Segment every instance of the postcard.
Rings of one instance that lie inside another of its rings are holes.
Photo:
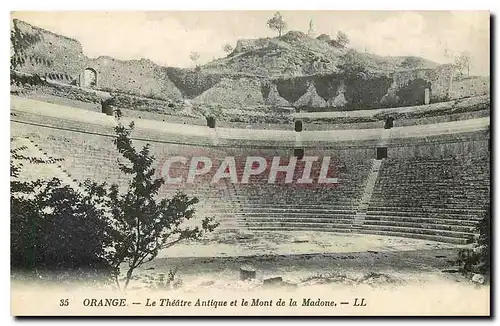
[[[23,316],[490,316],[491,254],[490,12],[482,11],[281,11],[52,11],[11,13],[10,98],[10,219],[11,315]]]

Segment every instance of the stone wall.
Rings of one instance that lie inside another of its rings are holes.
[[[458,80],[453,80],[451,87],[451,98],[458,99],[468,97],[480,96],[490,94],[490,77],[471,77]]]
[[[78,78],[84,67],[87,59],[83,54],[82,47],[78,41],[38,28],[19,20],[13,20],[13,28],[18,29],[23,35],[34,35],[39,37],[39,41],[35,42],[32,46],[27,48],[22,56],[23,64],[17,67],[18,70],[29,74],[36,74],[47,77],[52,76],[56,79],[62,82],[67,83],[77,82]]]
[[[161,67],[146,59],[126,61],[117,60],[109,57],[100,57],[96,59],[88,59],[86,65],[96,70],[98,75],[98,87],[102,89],[113,90],[118,90],[125,93],[137,94],[142,96],[165,99],[173,99],[177,100],[182,98],[182,93],[177,88],[169,79],[165,68]]]
[[[219,104],[226,107],[251,108],[259,105],[282,106],[296,106],[308,110],[332,111],[402,106],[405,99],[398,98],[399,90],[407,86],[412,80],[420,79],[430,83],[430,102],[435,103],[451,98],[460,98],[489,92],[489,83],[485,79],[465,80],[451,84],[453,71],[450,65],[439,66],[435,69],[420,69],[394,72],[392,76],[367,74],[350,78],[337,74],[331,74],[275,78],[216,73],[202,70],[198,71],[187,69],[161,67],[147,59],[123,61],[108,57],[88,58],[83,53],[81,44],[77,41],[30,25],[16,19],[13,26],[25,34],[41,36],[41,40],[28,48],[22,58],[24,63],[16,69],[24,73],[37,74],[62,83],[80,85],[85,85],[84,71],[89,68],[96,72],[97,78],[95,88],[167,100],[192,99],[210,104]],[[257,49],[269,46],[270,40],[254,43],[239,42],[234,53],[248,48]],[[421,99],[424,103],[424,94],[422,89]]]
[[[406,86],[412,81],[420,79],[430,84],[430,102],[432,103],[444,101],[450,98],[450,89],[453,76],[453,69],[452,65],[442,65],[434,69],[420,69],[400,71],[393,73],[393,81],[383,101],[384,102],[392,105],[400,103],[402,99],[398,98],[398,90],[400,90]],[[424,104],[424,90],[421,91],[421,104]]]
[[[439,126],[430,124],[392,129],[389,134],[384,134],[381,124],[375,129],[307,131],[300,133],[302,146],[308,151],[347,151],[347,156],[358,156],[357,150],[364,151],[372,151],[383,142],[399,155],[420,155],[421,148],[429,148],[428,153],[435,153],[439,158],[444,153],[449,156],[454,152],[477,151],[468,145],[463,148],[450,144],[463,144],[489,141],[488,119],[483,118],[474,120],[469,123],[461,123],[453,125],[449,123],[442,125],[443,131],[439,133]],[[193,147],[216,148],[225,152],[235,149],[250,153],[255,149],[293,150],[298,144],[291,124],[288,130],[268,130],[264,133],[258,129],[209,128],[204,125],[184,124],[189,121],[172,121],[167,118],[167,122],[149,120],[145,117],[141,119],[125,114],[123,124],[135,119],[136,127],[133,135],[140,139],[161,144],[183,144]],[[45,103],[22,99],[13,98],[11,110],[12,114],[11,121],[27,126],[29,125],[50,128],[55,132],[60,129],[74,132],[76,138],[91,138],[95,135],[113,136],[114,119],[102,113]],[[13,129],[12,136],[22,135],[22,127],[19,134]],[[445,150],[449,143],[453,150]],[[444,148],[442,152],[439,148]]]
[[[81,44],[76,40],[53,33],[18,20],[14,20],[14,27],[20,30],[24,34],[40,36],[40,41],[27,48],[23,57],[25,63],[15,68],[19,71],[28,74],[37,74],[43,77],[66,84],[81,85],[83,80],[82,76],[85,69],[90,68],[97,72],[97,83],[96,88],[165,99],[178,99],[182,97],[181,93],[168,78],[166,68],[159,66],[148,60],[141,60],[121,61],[109,57],[89,58],[84,55]]]

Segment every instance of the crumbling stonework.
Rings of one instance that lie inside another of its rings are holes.
[[[462,98],[486,95],[490,93],[490,79],[487,77],[471,77],[458,80],[453,80],[451,87],[450,97],[453,99],[458,99]]]
[[[442,65],[434,69],[418,69],[399,71],[393,73],[393,82],[382,102],[386,102],[390,105],[396,105],[402,100],[397,98],[396,97],[396,91],[406,86],[411,80],[421,79],[430,83],[430,103],[445,101],[444,100],[450,99],[450,88],[453,76],[453,69],[452,65]],[[424,93],[422,93],[422,104],[424,104]]]
[[[328,106],[336,108],[339,107],[339,108],[344,107],[347,103],[346,99],[345,98],[345,84],[342,82],[339,86],[336,93],[336,96],[331,98],[327,103]]]
[[[430,83],[430,104],[450,99],[481,95],[489,91],[489,81],[483,79],[475,81],[453,81],[453,69],[451,65],[441,65],[434,69],[420,69],[396,71],[389,77],[372,75],[362,82],[368,86],[347,82],[346,77],[331,71],[335,66],[334,53],[329,57],[311,57],[297,50],[296,43],[304,40],[320,50],[328,45],[323,42],[298,33],[287,33],[283,40],[270,39],[244,40],[238,42],[231,56],[242,56],[249,57],[244,60],[238,57],[239,62],[260,66],[268,71],[281,71],[280,75],[253,76],[238,72],[246,67],[235,67],[234,63],[226,62],[228,73],[214,72],[211,63],[199,71],[187,69],[162,67],[147,59],[124,61],[104,56],[93,59],[85,56],[81,44],[77,41],[30,25],[16,19],[13,26],[23,33],[41,35],[40,40],[27,49],[23,57],[23,64],[15,68],[23,73],[35,74],[60,83],[94,88],[110,92],[118,92],[165,100],[197,99],[196,101],[230,107],[234,106],[251,107],[260,105],[279,106],[287,106],[292,105],[305,107],[330,108],[338,110],[375,108],[387,106],[401,106],[405,101],[397,96],[399,90],[413,80],[420,78]],[[87,69],[95,72],[95,85],[87,85],[83,73]],[[387,79],[391,78],[393,83],[387,86]],[[422,105],[425,99],[422,91]]]
[[[318,95],[313,83],[310,83],[308,88],[305,94],[302,95],[294,104],[294,106],[299,107],[325,107],[326,105],[326,101]]]
[[[275,84],[271,83],[269,86],[269,92],[267,97],[265,101],[266,106],[267,105],[280,107],[281,106],[289,106],[290,104],[289,102],[282,97],[280,95]]]
[[[96,88],[153,97],[162,98],[180,99],[183,95],[168,78],[164,67],[159,66],[148,60],[143,59],[139,60],[123,61],[108,57],[89,58],[84,55],[81,44],[77,41],[30,25],[15,19],[14,26],[24,34],[37,34],[41,36],[41,40],[25,50],[24,63],[15,68],[21,72],[38,75],[48,79],[67,84],[80,85],[85,68],[91,68],[97,72],[97,83]]]
[[[259,80],[250,78],[242,78],[234,80],[225,78],[218,83],[191,101],[194,103],[211,103],[223,105],[231,107],[256,106],[264,104],[264,101],[261,90],[261,85]]]

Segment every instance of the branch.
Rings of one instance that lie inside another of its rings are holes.
[[[182,240],[186,239],[188,237],[180,235],[178,239],[165,244],[160,247],[160,249],[165,249],[170,247],[174,245]]]
[[[151,254],[151,252],[146,252],[138,261],[136,264],[136,267],[140,266],[141,264],[146,263],[153,260],[155,257],[156,259],[156,255]],[[152,255],[151,256],[148,260],[144,261],[144,260],[148,255]]]

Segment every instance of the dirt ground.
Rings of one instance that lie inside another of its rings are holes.
[[[392,279],[389,283],[424,283],[429,281],[450,280],[457,282],[468,282],[462,275],[453,272],[459,246],[423,240],[360,234],[336,234],[325,232],[269,232],[229,233],[208,240],[181,244],[160,253],[157,259],[144,265],[135,272],[131,288],[139,289],[145,287],[161,287],[162,281],[167,279],[169,271],[177,270],[175,279],[181,280],[184,287],[195,287],[206,284],[228,287],[239,282],[241,266],[248,266],[256,270],[256,283],[271,277],[282,277],[283,281],[298,284],[308,279],[337,275],[354,282],[371,273],[383,274]]]
[[[380,315],[384,316],[399,315],[409,316],[436,315],[488,315],[490,311],[490,290],[488,285],[478,286],[456,271],[455,261],[459,246],[412,239],[355,234],[339,234],[316,232],[256,233],[226,233],[200,241],[181,244],[161,253],[158,258],[136,270],[127,291],[118,291],[113,286],[64,284],[12,284],[13,312],[38,314],[147,315],[309,315]],[[131,309],[86,307],[81,303],[88,298],[102,299],[111,297],[127,298],[128,302],[139,302]],[[159,299],[174,302],[189,301],[196,305],[188,309],[179,305],[148,307],[145,302]],[[255,269],[256,277],[250,280],[240,280],[240,270],[242,266]],[[336,307],[304,304],[308,302],[336,301]],[[73,303],[69,308],[58,307],[62,297],[67,298]],[[167,282],[171,270],[177,271],[171,282]],[[364,298],[367,304],[363,307],[355,306]],[[279,299],[287,303],[281,307],[276,306]],[[241,304],[246,300],[251,303],[248,308]],[[277,277],[272,284],[264,281]],[[298,303],[295,308],[291,303],[294,299]],[[207,305],[196,306],[200,300]],[[342,300],[350,303],[342,306]]]

